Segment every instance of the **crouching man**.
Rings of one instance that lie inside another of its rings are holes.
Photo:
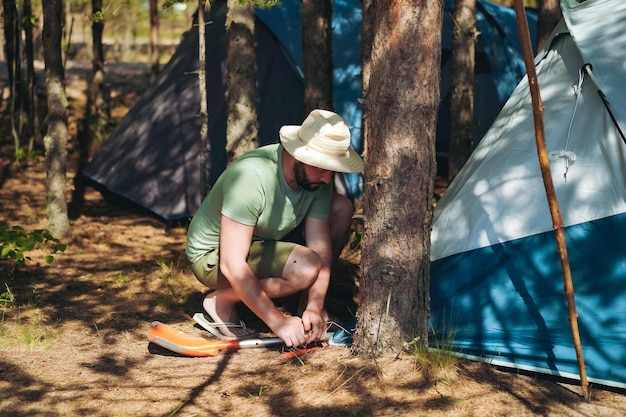
[[[298,346],[322,339],[326,331],[324,302],[329,285],[331,262],[340,255],[351,224],[353,206],[349,199],[333,191],[333,173],[338,172],[361,172],[364,160],[350,147],[350,132],[343,119],[331,111],[313,110],[300,126],[283,126],[279,131],[280,143],[262,147],[244,154],[224,171],[192,219],[188,231],[186,251],[195,276],[210,289],[203,302],[204,315],[197,321],[219,338],[243,338],[256,336],[256,332],[239,320],[235,305],[241,301],[269,327],[288,346]],[[285,315],[275,305],[272,299],[285,297],[303,291],[303,301],[300,316]]]

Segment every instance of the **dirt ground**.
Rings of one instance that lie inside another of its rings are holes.
[[[149,325],[154,319],[191,334],[209,338],[209,334],[194,326],[191,316],[200,309],[203,289],[192,276],[184,254],[185,226],[169,226],[136,208],[106,199],[97,190],[87,187],[80,215],[72,221],[72,236],[65,241],[69,248],[50,265],[43,264],[44,252],[32,251],[30,261],[15,271],[12,263],[0,259],[0,294],[9,289],[16,300],[0,309],[0,416],[224,416],[468,416],[626,416],[626,393],[594,386],[591,402],[584,401],[576,384],[535,375],[523,375],[472,362],[462,362],[442,368],[425,365],[410,355],[378,360],[355,357],[348,348],[330,346],[296,359],[283,359],[280,348],[262,348],[238,350],[202,358],[180,356],[148,342]],[[45,171],[41,157],[20,170],[10,166],[10,153],[3,152],[0,161],[0,223],[22,225],[27,231],[45,227]],[[347,251],[334,273],[329,307],[343,319],[355,312],[358,287],[358,252]],[[147,85],[147,67],[118,65],[107,69],[114,95],[120,103],[130,104]],[[84,101],[86,69],[76,68],[68,73],[68,94],[74,115]],[[244,309],[240,311],[249,324],[263,330],[263,326]],[[73,189],[74,167],[68,174],[68,195]],[[119,106],[116,115],[120,118],[127,107]]]

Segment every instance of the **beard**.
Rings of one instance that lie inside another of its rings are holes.
[[[305,171],[304,164],[299,161],[294,167],[294,172],[296,181],[299,186],[303,189],[307,191],[316,191],[325,183],[321,182],[311,182],[307,176]]]

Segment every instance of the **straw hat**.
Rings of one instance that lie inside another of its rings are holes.
[[[363,171],[363,160],[350,146],[350,132],[348,127],[341,116],[330,111],[317,109],[310,113],[301,126],[287,125],[282,127],[279,133],[281,141],[284,147],[295,159],[306,164],[331,171],[355,173]]]

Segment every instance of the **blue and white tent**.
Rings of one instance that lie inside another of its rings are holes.
[[[453,334],[453,349],[466,356],[504,366],[547,373],[568,378],[580,378],[564,292],[561,265],[536,150],[533,118],[527,78],[519,84],[495,121],[436,207],[432,236],[431,259],[431,325],[437,333]],[[626,141],[626,97],[623,93],[626,77],[626,3],[621,0],[589,0],[579,4],[574,0],[561,0],[563,20],[535,61],[539,87],[544,107],[545,136],[551,161],[551,172],[564,225],[588,381],[609,386],[626,388]]]

